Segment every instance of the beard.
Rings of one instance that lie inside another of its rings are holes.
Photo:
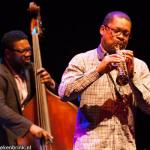
[[[31,68],[32,66],[32,62],[24,62],[26,63],[22,64],[22,67],[25,68]]]

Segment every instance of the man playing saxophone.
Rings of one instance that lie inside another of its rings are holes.
[[[135,123],[134,125],[135,115],[134,111],[136,107],[138,107],[149,115],[150,113],[150,93],[148,89],[150,89],[150,73],[147,64],[143,61],[133,56],[133,51],[129,50],[126,50],[127,45],[130,38],[132,24],[130,17],[126,13],[119,11],[114,11],[107,14],[99,30],[101,37],[100,43],[98,47],[83,53],[78,54],[72,58],[63,74],[59,89],[59,95],[65,100],[69,100],[77,98],[80,99],[80,105],[78,111],[76,130],[74,137],[74,150],[119,150],[136,150],[135,133]],[[121,73],[125,71],[125,76],[118,77]],[[128,78],[121,78],[126,76]]]

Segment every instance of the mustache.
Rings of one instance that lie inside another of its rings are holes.
[[[111,48],[111,50],[109,50],[109,54],[116,54],[116,51],[119,50],[126,49],[126,44],[124,43],[119,42],[121,43],[114,43]]]
[[[127,43],[123,41],[118,41],[113,44],[113,45],[116,50],[118,50],[125,49],[127,45]]]
[[[126,49],[127,44],[123,42],[117,42],[112,45],[112,50],[111,50],[113,54],[117,52],[115,51],[118,50]]]

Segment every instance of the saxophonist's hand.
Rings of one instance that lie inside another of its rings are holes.
[[[112,64],[116,64],[121,62],[123,57],[117,54],[113,54],[105,56],[101,62],[97,67],[96,70],[97,72],[102,74],[107,73],[113,70],[113,69],[117,69],[115,68],[117,67]]]

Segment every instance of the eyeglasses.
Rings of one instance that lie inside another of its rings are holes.
[[[114,29],[106,25],[103,25],[106,27],[111,31],[112,35],[116,36],[120,36],[122,34],[124,37],[129,38],[127,37],[131,38],[131,35],[129,31],[125,31],[118,29]]]
[[[24,49],[19,49],[21,50],[17,49],[12,49],[13,51],[21,54],[24,54],[28,52],[31,52],[31,48],[26,48]]]

